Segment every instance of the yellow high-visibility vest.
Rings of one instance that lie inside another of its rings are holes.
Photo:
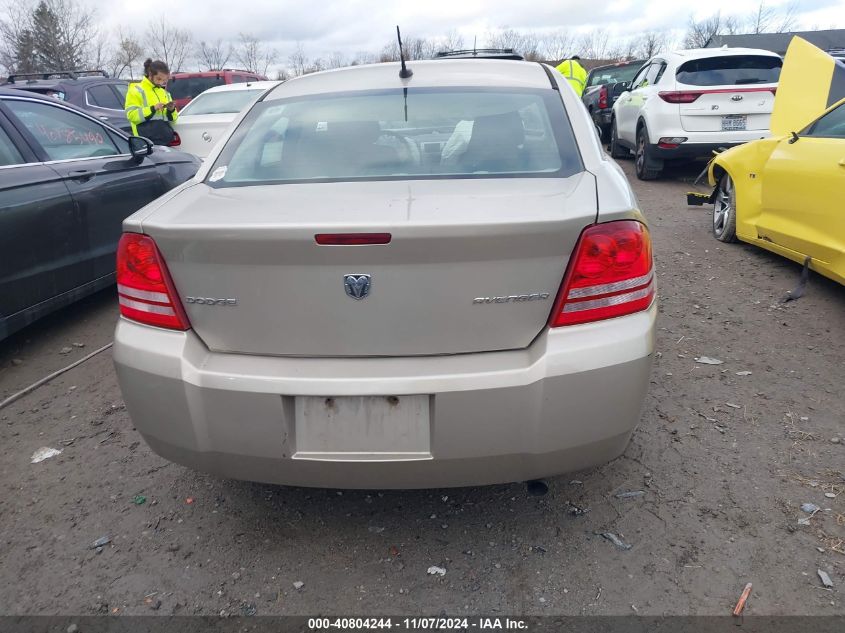
[[[131,123],[133,134],[138,135],[137,125],[149,120],[160,119],[173,123],[178,117],[178,113],[175,109],[171,112],[164,108],[158,111],[153,107],[159,103],[167,104],[172,101],[172,97],[166,89],[158,87],[145,77],[141,82],[130,84],[126,95],[125,106],[126,117]]]
[[[586,86],[586,82],[588,73],[580,64],[577,60],[564,60],[559,66],[555,67],[567,80],[578,96],[582,96]]]

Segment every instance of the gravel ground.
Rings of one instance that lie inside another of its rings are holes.
[[[755,585],[745,613],[845,615],[845,368],[845,288],[812,274],[805,297],[785,305],[780,299],[798,282],[800,266],[746,245],[722,245],[711,238],[709,210],[684,205],[694,167],[649,184],[631,179],[653,230],[660,292],[659,349],[640,426],[624,456],[602,467],[549,480],[546,495],[520,484],[447,490],[371,492],[299,489],[216,479],[169,463],[152,454],[135,431],[122,403],[108,350],[0,412],[0,544],[0,614],[397,614],[660,614],[728,615],[747,581]],[[0,399],[110,342],[116,311],[111,289],[53,316],[0,343]],[[29,459],[40,446],[61,449],[61,454],[34,465]],[[828,572],[834,586],[825,590],[816,570]],[[612,533],[631,549],[622,549],[600,534]],[[807,502],[822,508],[812,517],[800,509]],[[701,356],[722,360],[720,366],[696,363]],[[100,536],[111,539],[100,551],[90,547]],[[445,568],[445,576],[427,574],[431,565]],[[642,491],[641,495],[619,499],[618,493]]]

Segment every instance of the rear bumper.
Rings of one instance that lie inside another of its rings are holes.
[[[681,129],[674,129],[649,128],[650,138],[650,149],[654,157],[662,160],[712,158],[713,152],[721,148],[726,149],[752,141],[767,137],[771,134],[766,130],[760,130],[729,132],[692,132]],[[658,146],[658,136],[662,138],[681,137],[688,139],[674,149],[665,149]]]
[[[261,357],[209,352],[193,332],[171,332],[120,320],[116,332],[113,358],[126,405],[137,429],[155,452],[177,463],[224,477],[291,485],[342,488],[425,488],[492,484],[541,478],[602,464],[623,452],[636,425],[648,386],[654,342],[655,304],[648,311],[598,323],[546,331],[526,350],[420,358],[299,358]],[[430,395],[430,453],[426,458],[353,460],[303,458],[297,454],[296,396],[374,396],[421,394]]]
[[[742,143],[690,143],[686,142],[673,149],[666,149],[656,144],[650,146],[651,153],[656,158],[664,160],[681,160],[708,159],[712,158],[715,152],[733,147]]]

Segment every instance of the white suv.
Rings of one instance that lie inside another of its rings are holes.
[[[688,159],[708,157],[719,147],[729,147],[768,136],[770,119],[783,60],[774,53],[758,49],[722,48],[686,50],[658,55],[646,63],[614,105],[611,126],[610,153],[615,158],[624,158],[635,152],[637,177],[643,181],[657,178],[667,160]]]

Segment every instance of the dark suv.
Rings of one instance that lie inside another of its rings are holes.
[[[167,87],[178,110],[186,105],[195,97],[206,90],[216,86],[237,83],[242,83],[267,80],[265,76],[245,70],[230,69],[212,70],[213,71],[172,73]]]
[[[106,72],[101,70],[90,71],[67,71],[40,73],[12,74],[1,87],[18,89],[54,97],[72,104],[84,110],[93,116],[122,130],[128,134],[132,134],[131,128],[124,111],[125,99],[128,88],[128,81],[110,78]]]

